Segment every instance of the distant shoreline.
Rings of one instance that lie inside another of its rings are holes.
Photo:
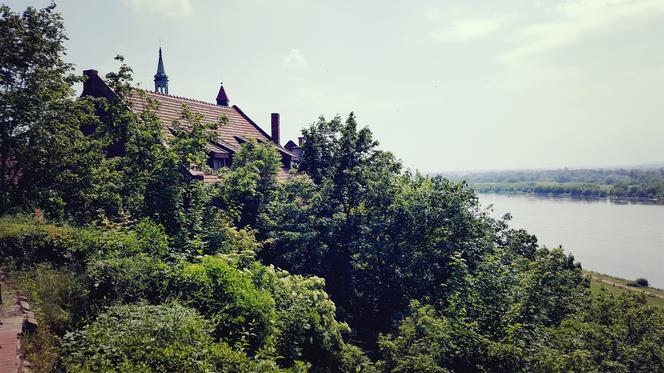
[[[524,193],[540,196],[547,196],[566,197],[580,199],[607,199],[613,201],[634,201],[648,203],[664,204],[664,167],[645,170],[631,169],[579,169],[537,170],[492,171],[473,173],[440,175],[456,181],[464,180],[479,193],[505,193],[509,194]]]
[[[476,193],[481,194],[511,195],[518,196],[533,196],[543,198],[564,199],[596,201],[608,201],[617,203],[624,202],[634,202],[644,204],[664,205],[664,198],[650,198],[640,197],[618,196],[596,196],[592,195],[588,196],[581,196],[568,193],[542,193],[531,191],[515,191],[485,190],[478,188],[474,185],[470,183],[470,187],[474,189]]]

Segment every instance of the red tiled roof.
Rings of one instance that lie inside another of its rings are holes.
[[[172,130],[174,121],[180,119],[183,105],[185,104],[195,113],[202,114],[204,122],[211,123],[218,122],[223,115],[227,118],[227,123],[220,126],[217,132],[219,145],[226,147],[233,151],[237,151],[240,147],[241,142],[236,138],[248,139],[252,138],[262,142],[271,142],[271,137],[249,118],[236,106],[228,107],[191,99],[148,91],[141,91],[146,95],[138,94],[132,94],[129,98],[133,112],[143,112],[147,105],[147,97],[156,100],[159,104],[155,112],[162,124]],[[279,146],[280,151],[290,154],[289,151]]]
[[[262,143],[272,143],[271,137],[236,106],[231,107],[175,96],[144,90],[132,91],[128,98],[131,110],[139,114],[146,110],[148,98],[153,99],[158,103],[158,107],[154,110],[162,125],[166,126],[165,137],[173,137],[174,121],[180,119],[183,105],[187,105],[192,112],[202,115],[205,123],[217,123],[223,115],[228,121],[218,127],[216,139],[207,146],[212,153],[233,153],[240,149],[241,144],[249,139],[254,139]],[[88,96],[112,98],[115,94],[99,76],[97,70],[85,70],[83,74],[87,76],[81,97]],[[217,176],[192,169],[187,169],[191,177],[201,179],[207,183],[214,183],[219,180]],[[294,158],[298,156],[278,144],[276,144],[278,150],[283,154]],[[278,178],[282,178],[288,175],[285,170],[280,170]],[[225,96],[225,91],[221,88],[220,95]],[[187,126],[182,121],[180,125]]]
[[[239,149],[241,143],[235,138],[254,139],[264,143],[272,142],[271,137],[236,106],[229,107],[187,98],[159,93],[145,90],[139,90],[129,95],[130,106],[134,112],[141,113],[147,108],[147,98],[151,98],[158,102],[158,107],[155,111],[162,124],[168,129],[167,136],[172,134],[174,120],[180,119],[183,104],[187,104],[194,113],[202,114],[204,122],[211,123],[219,122],[221,116],[225,116],[229,121],[224,125],[220,126],[215,144],[234,152]],[[114,96],[113,92],[98,74],[96,70],[84,70],[83,74],[87,76],[81,96],[105,97],[110,98]],[[277,144],[278,151],[292,157],[296,155]]]

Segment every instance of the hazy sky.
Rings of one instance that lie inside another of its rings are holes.
[[[269,132],[269,112],[281,112],[283,142],[298,135],[301,128],[319,117],[355,112],[361,124],[370,127],[383,148],[394,152],[407,166],[425,171],[602,166],[664,161],[664,0],[575,0],[428,1],[204,0],[74,0],[57,2],[70,36],[67,59],[80,69],[95,68],[104,74],[115,68],[113,57],[121,53],[134,69],[136,80],[149,89],[156,69],[158,45],[162,43],[170,93],[213,102],[222,80],[231,100]],[[47,1],[13,1],[7,3],[17,10],[29,5],[45,6]]]

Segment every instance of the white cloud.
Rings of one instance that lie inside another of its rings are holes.
[[[535,62],[533,60],[551,51],[580,42],[593,35],[611,31],[619,24],[627,20],[653,16],[664,12],[664,1],[660,0],[567,0],[560,3],[555,10],[556,20],[528,25],[517,31],[514,40],[516,46],[499,57],[499,61],[510,66],[516,66]]]
[[[308,65],[307,61],[299,49],[291,49],[287,56],[283,59],[282,65],[284,68],[295,69],[300,69],[304,68]]]
[[[124,0],[125,4],[135,12],[140,13],[151,13],[166,17],[175,17],[186,16],[190,14],[192,10],[191,0]]]
[[[655,39],[638,36],[655,29],[655,25],[664,18],[664,0],[559,0],[538,6],[539,16],[546,15],[545,19],[538,22],[525,23],[510,31],[512,37],[506,40],[508,48],[496,56],[496,61],[507,69],[496,75],[490,84],[491,88],[503,91],[521,92],[530,91],[536,87],[545,87],[547,93],[557,89],[580,96],[594,95],[599,84],[610,78],[615,87],[627,78],[622,76],[630,71],[641,76],[649,66],[658,63],[656,58],[649,58],[657,48]],[[634,44],[635,39],[640,41],[638,45]],[[568,92],[568,87],[576,87]]]
[[[446,43],[460,43],[467,42],[482,38],[494,33],[501,29],[508,20],[503,17],[495,17],[493,18],[474,18],[455,20],[450,26],[430,32],[429,36],[432,41]]]

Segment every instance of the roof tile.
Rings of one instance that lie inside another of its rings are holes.
[[[237,151],[241,144],[236,137],[247,138],[252,138],[262,142],[271,142],[270,136],[252,121],[236,106],[228,107],[191,99],[148,91],[142,91],[146,94],[133,94],[128,97],[135,112],[143,112],[147,105],[147,97],[156,100],[159,104],[155,113],[165,127],[172,130],[175,121],[181,119],[182,106],[186,104],[194,113],[202,114],[204,123],[218,123],[223,116],[228,120],[218,128],[217,133],[221,144],[228,147],[233,151]],[[283,151],[283,147],[278,147]]]

